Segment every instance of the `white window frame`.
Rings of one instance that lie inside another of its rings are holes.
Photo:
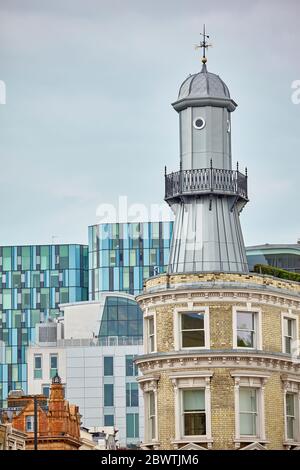
[[[204,392],[204,400],[206,392],[205,387],[200,387],[198,388],[181,388],[180,391],[180,405],[181,415],[180,430],[180,434],[184,439],[188,439],[192,441],[195,435],[187,434],[184,433],[185,412],[184,411],[184,392],[191,390],[196,391],[200,391]],[[206,407],[206,403],[205,406],[204,412],[205,416],[205,432],[206,430],[206,423],[207,419],[206,414],[207,416]],[[207,433],[206,431],[202,436],[206,437]]]
[[[233,349],[246,350],[262,350],[262,314],[261,309],[254,308],[248,307],[243,307],[233,306],[232,324],[233,328],[232,327],[233,333]],[[255,322],[255,331],[254,335],[255,341],[255,347],[245,347],[237,345],[237,317],[238,313],[250,313],[255,314],[254,322]]]
[[[253,436],[256,438],[260,433],[260,422],[259,420],[261,404],[260,405],[261,397],[261,391],[259,387],[241,386],[239,388],[239,425],[241,425],[241,417],[243,412],[243,414],[254,415],[255,417],[255,430],[256,430],[255,434],[240,434],[240,436],[246,437]],[[249,411],[245,412],[244,409],[242,412],[240,405],[240,394],[242,390],[253,391],[255,391],[255,397],[256,407],[255,411]]]
[[[155,312],[151,311],[152,312],[148,311],[144,316],[144,339],[145,337],[144,346],[144,353],[149,354],[157,352],[156,331],[156,316]],[[153,335],[151,335],[150,334],[149,329],[149,320],[153,318],[153,323],[154,331]],[[150,336],[153,336],[153,340],[154,350],[151,350],[150,345]]]
[[[34,431],[34,415],[27,415],[25,418],[25,431],[26,433],[31,432],[33,433]],[[31,430],[27,430],[27,425],[29,421],[31,424]]]
[[[152,445],[154,448],[159,447],[159,442],[158,440],[159,436],[158,419],[159,421],[158,412],[158,397],[157,393],[158,383],[160,377],[155,375],[155,376],[146,377],[142,377],[136,378],[143,392],[144,402],[144,424],[145,434],[144,441],[143,445],[147,447]],[[150,429],[149,410],[149,406],[150,402],[148,392],[154,392],[155,416],[155,436],[151,436]]]
[[[296,379],[293,377],[285,376],[283,380],[284,386],[284,435],[285,445],[295,445],[299,446],[300,442],[300,379]],[[295,394],[295,416],[296,424],[295,435],[294,439],[288,438],[287,431],[287,425],[286,402],[286,394]]]
[[[147,422],[146,432],[147,436],[147,441],[156,441],[157,437],[156,429],[157,417],[157,392],[156,394],[154,390],[149,390],[149,391],[145,393],[146,401],[145,399],[146,404]],[[152,394],[154,399],[154,415],[151,415],[150,410],[150,394]],[[154,435],[152,435],[152,420],[154,420]]]
[[[261,442],[266,442],[265,423],[265,408],[264,391],[266,382],[270,376],[270,374],[260,374],[252,373],[249,371],[236,371],[231,373],[231,375],[235,381],[234,389],[235,409],[235,438],[236,448],[240,447],[240,442],[252,442],[256,441]],[[239,400],[240,402],[239,393],[241,387],[257,389],[257,424],[256,435],[240,435],[240,407]]]
[[[174,319],[173,317],[174,324],[174,348],[176,351],[183,350],[201,350],[210,349],[210,330],[209,311],[209,307],[195,307],[191,305],[190,307],[180,308],[174,308]],[[182,347],[182,331],[181,327],[182,315],[188,313],[198,313],[204,315],[204,346],[194,347]]]
[[[292,355],[299,356],[299,323],[298,316],[294,314],[292,314],[290,310],[289,312],[282,312],[281,316],[281,320],[282,342],[282,351],[283,353]],[[288,319],[293,320],[293,324],[294,334],[292,339],[291,348],[291,353],[286,352],[285,349],[285,338],[284,323],[284,319]]]
[[[298,441],[298,434],[299,420],[297,419],[299,415],[298,409],[298,405],[297,400],[298,394],[289,391],[285,393],[285,425],[286,435],[285,433],[286,440]],[[293,408],[294,406],[294,415],[287,415],[287,406],[286,408],[287,402],[287,395],[294,397],[292,398],[294,403]],[[288,417],[290,418],[292,417],[294,421],[293,424],[293,437],[289,437],[288,434],[288,424],[287,426]]]
[[[203,371],[196,373],[181,374],[175,375],[170,375],[170,380],[172,381],[174,389],[175,428],[175,437],[174,444],[190,442],[197,442],[208,443],[208,447],[211,447],[212,442],[211,415],[211,378],[214,373],[207,371]],[[206,435],[200,435],[184,436],[183,418],[182,420],[183,412],[183,407],[182,390],[194,390],[204,389],[205,394],[205,403],[206,425]]]

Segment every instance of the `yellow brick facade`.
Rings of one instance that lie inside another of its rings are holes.
[[[211,383],[212,391],[212,414],[211,418],[212,422],[212,433],[214,441],[213,446],[214,449],[234,449],[235,408],[234,403],[234,392],[233,394],[234,385],[232,377],[231,377],[228,369],[218,369],[214,371]]]
[[[291,314],[298,318],[300,311],[300,284],[255,275],[212,274],[193,274],[189,275],[164,275],[148,280],[143,294],[137,298],[146,316],[155,315],[156,352],[139,357],[137,363],[142,373],[141,387],[155,375],[157,399],[157,412],[158,430],[155,445],[146,443],[146,448],[177,449],[190,444],[210,449],[240,449],[252,445],[268,449],[284,449],[297,448],[300,443],[287,441],[285,431],[285,408],[284,399],[285,387],[295,387],[300,392],[300,367],[297,360],[282,352],[282,314]],[[211,441],[199,438],[178,439],[178,415],[179,411],[176,407],[176,386],[178,380],[201,380],[201,374],[208,375],[205,379],[209,387],[211,412],[209,419],[211,427]],[[259,390],[263,390],[264,435],[243,440],[236,430],[236,391],[240,380],[262,381]],[[209,316],[209,326],[210,348],[204,351],[184,351],[177,348],[175,339],[176,331],[176,312],[205,308]],[[254,351],[233,349],[234,337],[233,313],[236,309],[260,311],[261,320],[261,337],[262,348]],[[298,339],[300,334],[298,321]]]

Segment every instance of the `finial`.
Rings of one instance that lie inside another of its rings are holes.
[[[246,178],[248,175],[248,170],[246,166],[245,168],[245,172]]]
[[[164,173],[166,177],[167,174],[167,166],[164,167]]]
[[[210,167],[212,170],[213,166],[213,161],[211,157],[210,162]]]
[[[239,162],[237,160],[237,171],[239,171]]]
[[[206,34],[205,23],[203,26],[203,33],[200,33],[201,36],[203,36],[203,40],[201,41],[199,45],[196,45],[196,48],[202,48],[202,57],[201,61],[202,61],[204,71],[206,71],[206,69],[205,65],[207,61],[206,53],[206,49],[212,45],[207,43],[207,39],[209,39],[209,35]]]
[[[61,379],[58,374],[58,372],[56,369],[56,373],[52,379],[52,384],[61,384]]]

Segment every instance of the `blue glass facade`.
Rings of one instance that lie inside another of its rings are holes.
[[[167,267],[173,226],[173,222],[147,222],[143,223],[123,223],[94,225],[89,227],[89,300],[98,300],[100,292],[111,291],[121,291],[136,295],[142,291],[143,281],[154,274],[165,272]]]
[[[22,389],[27,392],[27,380],[26,349],[30,342],[35,342],[35,325],[41,321],[61,315],[58,307],[60,303],[88,300],[88,246],[76,245],[43,245],[41,246],[6,246],[0,247],[0,382],[0,407],[6,406],[5,400],[9,391],[13,389]]]

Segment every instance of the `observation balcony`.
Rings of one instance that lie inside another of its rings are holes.
[[[168,174],[165,172],[165,200],[168,202],[175,199],[180,199],[184,196],[193,196],[205,194],[216,194],[234,196],[244,201],[244,203],[248,202],[247,177],[247,170],[245,175],[238,170],[231,170],[212,168],[206,168],[186,170],[182,170]]]

